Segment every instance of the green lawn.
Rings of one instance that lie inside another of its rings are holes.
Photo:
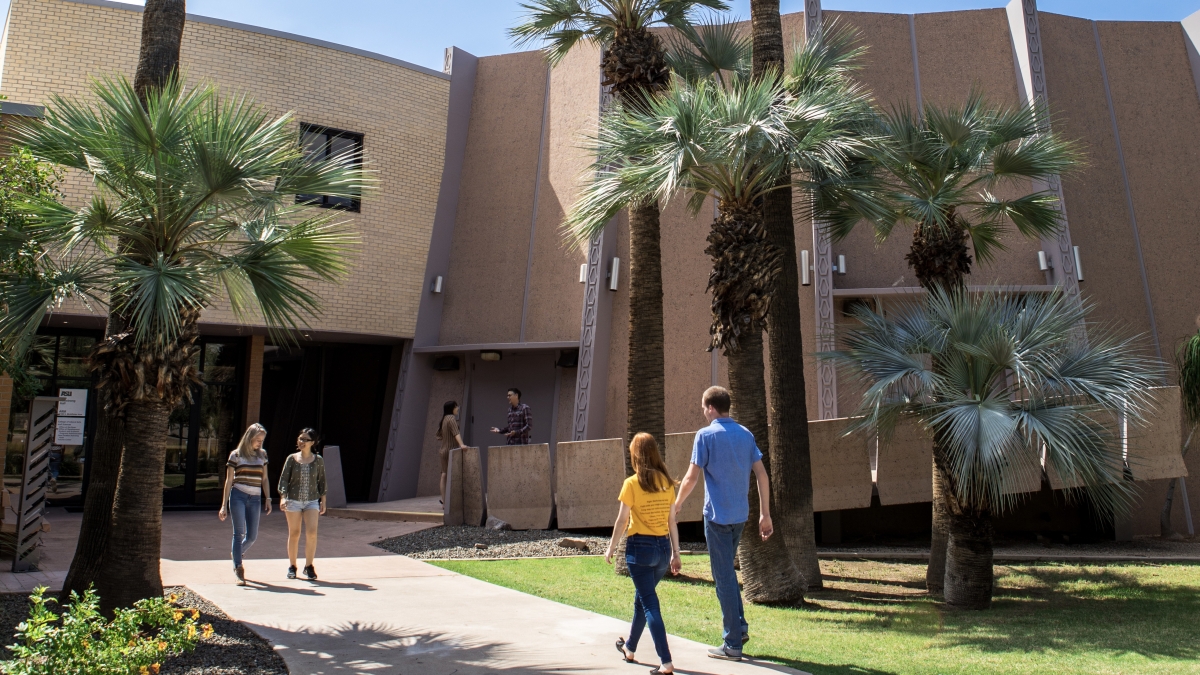
[[[997,566],[997,591],[993,610],[967,613],[950,611],[924,594],[924,565],[822,561],[827,589],[810,594],[808,608],[746,607],[753,639],[745,653],[817,674],[850,675],[981,673],[1125,674],[1200,673],[1200,566],[1119,564],[1085,567],[1061,564]],[[614,575],[601,557],[489,561],[442,561],[435,564],[468,576],[625,620],[632,613],[632,583]],[[659,586],[668,631],[707,644],[718,644],[720,616],[705,556],[685,556],[682,575]],[[646,635],[647,657],[654,660]]]

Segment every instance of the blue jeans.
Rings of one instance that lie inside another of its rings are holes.
[[[634,613],[626,648],[631,652],[635,652],[643,630],[647,624],[661,663],[671,663],[672,659],[667,642],[667,636],[655,587],[668,571],[671,557],[670,536],[631,535],[626,540],[626,560],[635,589]]]
[[[715,523],[705,518],[704,524],[706,541],[710,558],[711,570],[722,615],[724,644],[730,650],[741,653],[742,637],[748,633],[748,625],[744,617],[744,612],[740,589],[734,565],[735,558],[745,523],[727,525]]]
[[[260,518],[263,508],[262,495],[251,495],[233,487],[230,491],[229,504],[229,510],[233,525],[232,552],[234,567],[241,567],[244,554],[253,544],[257,538]]]

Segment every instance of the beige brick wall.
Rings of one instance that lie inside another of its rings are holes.
[[[324,313],[312,323],[312,329],[409,338],[414,332],[443,161],[449,80],[377,59],[283,38],[190,20],[183,31],[182,66],[190,82],[208,79],[218,84],[224,94],[248,94],[274,115],[294,111],[296,120],[363,133],[368,166],[377,173],[380,188],[363,200],[361,214],[346,214],[362,238],[349,279],[341,285],[312,284],[323,300]],[[85,97],[90,75],[121,73],[132,79],[138,54],[141,12],[60,0],[13,0],[6,25],[0,91],[11,102],[42,104],[53,94]],[[225,304],[206,311],[205,323],[238,323]],[[82,176],[71,176],[64,185],[73,202],[89,189]]]

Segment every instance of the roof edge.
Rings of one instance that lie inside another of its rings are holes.
[[[385,55],[349,46],[278,30],[189,13],[185,19],[193,22],[213,25],[266,35],[330,49],[392,64],[417,72],[447,80],[451,79],[449,74]],[[144,6],[110,0],[62,0],[67,2],[136,12],[140,13],[144,10]]]

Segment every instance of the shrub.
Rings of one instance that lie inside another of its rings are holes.
[[[37,587],[31,596],[30,618],[18,625],[16,634],[20,642],[9,647],[15,658],[0,665],[0,672],[10,675],[59,675],[67,673],[82,675],[141,675],[158,674],[163,657],[193,650],[199,638],[209,638],[213,628],[207,624],[197,627],[198,611],[175,606],[176,596],[140,600],[130,609],[117,609],[111,622],[99,611],[99,597],[90,588],[82,597],[72,592],[69,606],[61,617],[46,605],[56,600],[44,597],[46,587]]]

